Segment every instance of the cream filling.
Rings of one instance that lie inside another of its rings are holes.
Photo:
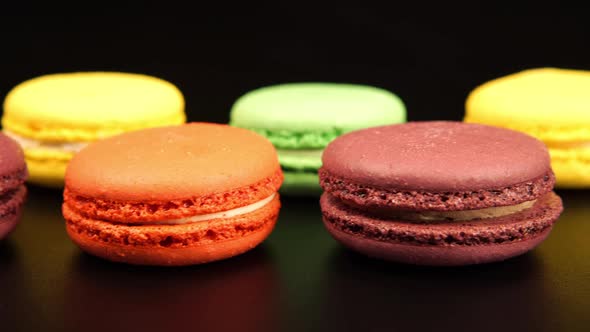
[[[150,222],[150,224],[171,225],[179,225],[210,220],[214,219],[225,218],[229,218],[244,214],[249,213],[256,210],[261,208],[267,204],[272,201],[276,194],[273,193],[272,195],[266,198],[252,204],[237,208],[229,210],[214,213],[197,215],[189,217],[177,219],[157,221],[158,222]]]
[[[70,142],[48,141],[42,141],[24,137],[9,131],[5,130],[2,132],[17,142],[24,149],[40,149],[58,152],[66,152],[77,153],[86,146],[89,142]]]
[[[388,217],[404,220],[417,221],[426,221],[449,220],[464,221],[476,219],[496,218],[515,213],[531,208],[535,204],[536,200],[532,200],[515,205],[488,208],[472,210],[454,211],[403,211],[399,210],[393,211],[389,211],[385,213]]]
[[[280,157],[295,158],[312,158],[316,159],[321,160],[323,149],[277,149],[277,153],[278,153]]]

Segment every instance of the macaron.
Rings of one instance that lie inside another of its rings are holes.
[[[525,253],[540,244],[548,235],[563,209],[561,199],[552,191],[555,180],[547,150],[543,143],[532,137],[512,130],[482,125],[457,122],[417,122],[405,124],[377,127],[353,132],[340,137],[327,146],[323,155],[323,165],[319,172],[321,186],[325,191],[320,200],[325,228],[334,238],[345,246],[369,256],[406,264],[438,266],[459,266],[500,261]]]
[[[548,146],[557,181],[556,186],[566,188],[590,188],[590,71],[549,68],[537,68],[523,71],[487,82],[473,90],[467,99],[465,122],[480,123],[509,128],[527,133],[541,140]]]
[[[285,182],[280,191],[287,195],[313,195],[318,196],[321,192],[317,172],[321,165],[321,154],[327,144],[344,133],[367,127],[405,122],[406,118],[406,110],[402,101],[394,94],[383,89],[362,85],[327,83],[292,83],[265,87],[246,93],[235,102],[231,110],[230,125],[250,129],[268,138],[277,148],[281,165],[285,175]]]
[[[41,76],[24,82],[13,88],[5,97],[2,124],[4,133],[14,139],[23,147],[30,175],[29,181],[35,184],[58,187],[62,187],[66,166],[72,156],[90,142],[125,132],[144,128],[180,124],[185,122],[184,100],[180,91],[171,83],[154,77],[138,74],[114,72],[77,72]]]
[[[0,239],[5,237],[14,230],[20,219],[23,205],[25,201],[27,190],[24,184],[28,174],[23,152],[20,146],[14,141],[8,137],[0,133]]]
[[[228,258],[250,250],[262,242],[274,229],[280,206],[278,191],[283,179],[276,151],[271,143],[263,137],[251,131],[219,124],[195,123],[186,125],[146,129],[119,135],[90,144],[74,156],[67,169],[62,210],[70,238],[85,252],[112,261],[141,265],[157,265],[166,266],[199,264]]]

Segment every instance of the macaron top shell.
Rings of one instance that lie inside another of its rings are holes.
[[[549,68],[538,68],[523,71],[487,82],[473,90],[466,101],[466,122],[481,122],[496,125],[508,126],[523,130],[539,138],[557,141],[566,140],[590,140],[590,93],[590,71]]]
[[[202,123],[195,123],[182,126],[154,128],[123,134],[90,144],[73,158],[66,171],[66,191],[76,195],[112,201],[164,201],[217,194],[257,184],[275,176],[280,169],[275,149],[269,141],[254,132],[225,125]],[[241,197],[246,205],[249,197]],[[280,182],[275,185],[274,192],[278,189]]]
[[[253,129],[263,129],[271,131],[298,132],[308,132],[315,131],[330,135],[327,139],[331,140],[342,133],[361,128],[390,123],[404,122],[406,117],[405,106],[397,96],[390,92],[379,88],[361,85],[329,83],[291,83],[264,87],[250,92],[238,99],[232,108],[231,119],[230,123],[235,126]],[[306,147],[315,147],[322,144],[315,142],[303,143]],[[273,141],[278,147],[282,146]]]
[[[5,135],[0,133],[0,179],[11,175],[17,172],[22,171],[26,168],[23,151],[19,145],[13,140]]]
[[[12,191],[19,188],[26,180],[28,176],[28,171],[25,162],[23,150],[21,148],[15,141],[0,132],[0,194]]]
[[[115,72],[77,72],[71,73],[53,74],[42,76],[23,82],[9,92],[4,103],[3,125],[6,129],[29,138],[44,140],[91,140],[129,129],[163,125],[178,124],[184,122],[184,99],[180,91],[172,83],[146,75]],[[89,130],[97,130],[94,135],[86,133]]]
[[[444,192],[468,191],[486,189],[497,189],[519,184],[552,174],[548,152],[543,143],[530,136],[510,130],[482,125],[440,121],[442,122],[417,122],[405,124],[377,127],[356,131],[339,137],[326,148],[323,155],[323,169],[334,176],[363,185],[390,190]]]

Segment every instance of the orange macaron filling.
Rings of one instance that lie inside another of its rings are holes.
[[[78,211],[91,218],[131,224],[140,224],[185,218],[200,215],[211,214],[236,209],[244,206],[251,205],[269,198],[276,193],[282,182],[283,178],[281,170],[277,169],[274,174],[254,184],[224,192],[215,192],[202,196],[193,196],[177,199],[165,200],[119,201],[100,198],[90,197],[74,192],[66,187],[64,191],[64,200],[73,210]]]

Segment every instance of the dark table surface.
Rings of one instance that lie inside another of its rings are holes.
[[[8,240],[0,243],[0,331],[321,331],[325,330],[356,331],[590,331],[590,191],[560,191],[566,207],[549,238],[533,252],[501,263],[459,268],[423,268],[387,263],[369,259],[341,248],[324,230],[317,200],[283,198],[283,207],[276,229],[265,243],[247,254],[224,261],[198,266],[178,268],[135,267],[107,262],[82,253],[67,238],[60,212],[61,191],[31,187],[21,224]]]

